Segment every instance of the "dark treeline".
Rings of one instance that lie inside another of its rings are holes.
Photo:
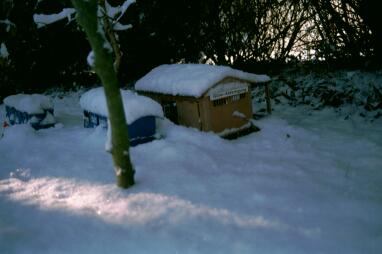
[[[152,68],[162,63],[191,62],[212,63],[222,65],[229,65],[244,70],[258,72],[269,72],[277,69],[287,63],[305,61],[316,63],[325,63],[326,66],[359,68],[380,66],[382,59],[382,28],[379,24],[378,0],[138,0],[127,11],[120,22],[134,25],[131,29],[117,32],[123,57],[119,75],[122,84],[128,84],[140,77]],[[86,58],[90,50],[88,43],[75,22],[66,19],[38,29],[33,20],[33,14],[40,13],[49,14],[58,13],[64,8],[72,7],[69,0],[44,1],[30,0],[2,0],[0,4],[0,43],[5,46],[9,55],[0,59],[0,83],[1,95],[19,92],[43,91],[47,88],[60,86],[69,87],[74,83],[82,85],[93,84],[98,81],[86,63]],[[123,0],[108,1],[113,5],[122,4]]]

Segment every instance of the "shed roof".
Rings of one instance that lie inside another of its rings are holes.
[[[172,64],[170,65],[162,65],[155,68],[135,83],[135,88],[136,90],[160,93],[174,95],[200,97],[210,88],[225,78],[230,77],[240,79],[252,83],[268,82],[271,79],[266,75],[259,75],[245,72],[231,68],[227,66],[216,66],[204,64]]]

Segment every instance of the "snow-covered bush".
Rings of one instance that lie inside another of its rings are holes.
[[[325,107],[331,107],[335,109],[346,117],[356,114],[364,117],[373,118],[379,118],[382,114],[382,71],[367,72],[365,71],[339,71],[325,72],[315,71],[307,72],[303,70],[289,69],[284,71],[277,76],[273,77],[271,84],[271,92],[273,100],[275,104],[284,103],[291,105],[306,105],[314,109],[321,109]],[[263,91],[259,90],[254,90],[254,98],[261,100],[262,96],[257,94]]]

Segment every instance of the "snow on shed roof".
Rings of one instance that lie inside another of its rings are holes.
[[[230,77],[244,80],[253,83],[269,82],[270,78],[266,75],[259,75],[245,72],[231,68],[227,66],[216,66],[204,64],[173,64],[169,65],[162,65],[155,68],[135,83],[135,90],[154,92],[173,95],[178,95],[198,97],[202,96],[206,91],[220,81],[227,77]]]
[[[5,98],[4,99],[4,104],[10,107],[13,107],[19,111],[28,113],[29,114],[40,114],[44,113],[44,110],[51,109],[53,109],[53,104],[50,98],[47,96],[39,94],[15,94],[17,95],[12,95]]]
[[[142,117],[147,116],[156,116],[163,117],[163,111],[160,104],[151,99],[147,97],[138,95],[134,92],[120,89],[123,101],[126,121],[129,124]],[[90,90],[86,92],[81,96],[80,100],[80,104],[83,109],[103,116],[108,116],[108,112],[107,107],[106,98],[104,94],[104,87],[99,87]]]

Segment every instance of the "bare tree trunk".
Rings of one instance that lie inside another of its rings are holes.
[[[110,49],[106,46],[110,46],[106,40],[102,24],[99,21],[97,16],[98,6],[98,1],[94,0],[72,0],[73,5],[77,11],[77,21],[84,29],[94,53],[95,59],[93,68],[101,80],[104,87],[109,115],[109,119],[111,131],[112,156],[117,179],[117,185],[123,188],[127,188],[134,184],[134,170],[131,163],[129,153],[129,144],[128,131],[117,76],[113,66],[113,61]]]

